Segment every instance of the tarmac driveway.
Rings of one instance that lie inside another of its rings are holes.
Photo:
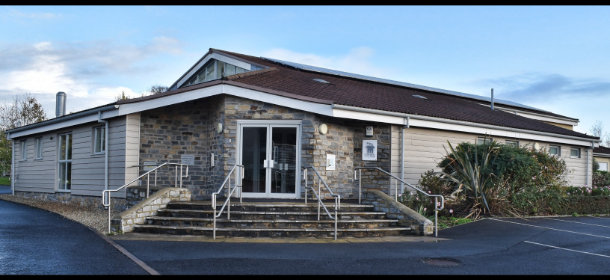
[[[275,274],[296,275],[335,274],[339,275],[354,274],[376,275],[381,274],[591,274],[610,275],[610,217],[555,217],[522,219],[510,218],[490,218],[440,231],[438,239],[431,237],[403,237],[365,242],[361,239],[311,242],[302,240],[261,242],[234,238],[215,240],[208,238],[189,239],[174,237],[161,237],[157,240],[145,240],[133,234],[115,236],[110,240],[77,223],[50,212],[6,201],[0,199],[0,274],[28,275],[33,274],[167,274],[171,275],[194,274]]]
[[[610,274],[610,217],[562,217],[558,218],[532,218],[528,219],[490,218],[440,231],[438,242],[431,237],[421,238],[417,241],[360,243],[355,242],[297,243],[282,243],[212,242],[116,240],[122,246],[161,274],[377,274],[596,274]]]

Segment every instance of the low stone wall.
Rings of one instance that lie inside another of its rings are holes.
[[[374,189],[363,190],[363,195],[362,199],[363,203],[374,205],[375,211],[382,211],[387,213],[387,217],[398,220],[399,225],[412,227],[411,228],[416,235],[434,235],[434,223],[417,212],[398,202],[394,198],[389,196],[380,190]]]
[[[157,211],[166,207],[170,201],[191,201],[191,191],[186,188],[164,188],[149,196],[149,198],[140,202],[134,206],[120,213],[120,229],[114,228],[111,230],[115,231],[119,230],[124,233],[133,231],[134,225],[145,223],[147,217],[156,215]]]
[[[102,202],[101,196],[90,196],[74,195],[68,192],[47,193],[37,192],[31,192],[15,191],[15,196],[18,196],[26,198],[47,201],[78,205],[89,208],[93,209],[97,208],[100,209],[104,209]],[[112,205],[113,209],[118,209],[123,210],[127,209],[127,204],[124,198],[118,198],[112,197]]]

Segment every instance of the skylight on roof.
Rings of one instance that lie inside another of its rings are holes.
[[[331,83],[323,79],[317,78],[316,78],[314,79],[313,80],[320,83],[327,83],[325,84]]]
[[[420,95],[418,95],[416,94],[411,96],[422,99],[429,99],[427,97]]]

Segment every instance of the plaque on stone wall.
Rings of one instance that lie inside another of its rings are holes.
[[[195,163],[194,155],[187,154],[183,154],[182,156],[181,154],[181,164],[192,165],[196,164]]]
[[[377,140],[363,140],[362,149],[362,160],[365,161],[376,161],[377,159]]]
[[[336,158],[334,154],[327,154],[327,159],[326,170],[336,170]]]

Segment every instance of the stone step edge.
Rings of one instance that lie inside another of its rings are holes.
[[[314,228],[282,229],[271,229],[263,228],[259,229],[253,228],[233,228],[221,227],[216,229],[216,231],[224,231],[228,232],[232,231],[253,232],[277,231],[290,232],[334,232],[334,228],[322,229],[318,228]],[[186,230],[211,231],[214,229],[210,227],[177,226],[170,226],[148,225],[135,225],[134,228],[143,228],[179,230]],[[344,229],[338,228],[337,231],[340,232],[369,232],[392,231],[411,231],[411,228],[403,227],[384,227],[386,228],[362,229]]]
[[[317,211],[315,212],[277,212],[255,211],[231,211],[231,214],[242,214],[265,215],[278,215],[276,214],[285,215],[317,215]],[[165,208],[163,209],[159,209],[158,212],[177,212],[198,213],[213,213],[213,210],[204,210],[182,209],[169,209]],[[344,212],[338,211],[338,215],[385,215],[385,212],[364,212],[360,211],[356,212]],[[321,211],[321,215],[327,215],[325,211]],[[223,215],[227,214],[226,209],[223,211]]]
[[[318,203],[308,203],[306,204],[301,202],[297,203],[283,202],[275,202],[277,203],[269,202],[232,202],[230,206],[244,206],[267,207],[316,207]],[[203,202],[181,201],[174,201],[169,204],[182,205],[204,205],[211,206],[211,202],[207,201]],[[369,208],[373,208],[374,205],[363,204],[341,203],[339,207]],[[334,203],[325,203],[326,207],[334,207]],[[217,201],[217,205],[220,206],[225,201]]]
[[[249,223],[334,223],[334,220],[284,220],[286,219],[278,220],[235,220],[237,219],[228,220],[225,218],[221,219],[217,218],[216,221],[219,222]],[[202,222],[213,221],[213,218],[200,218],[178,217],[160,217],[157,216],[153,217],[148,217],[147,220],[159,220],[170,221],[174,220],[179,221],[193,221]],[[388,219],[371,219],[349,220],[341,220],[341,219],[336,222],[341,223],[395,223],[400,220]]]

